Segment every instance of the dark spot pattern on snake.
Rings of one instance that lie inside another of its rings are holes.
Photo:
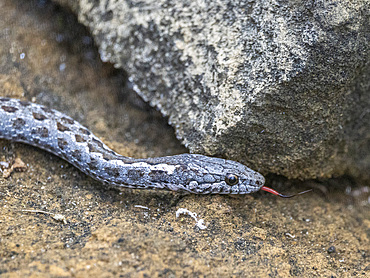
[[[35,112],[32,113],[34,119],[39,121],[43,121],[44,120],[48,118],[44,115],[36,112]]]
[[[82,142],[86,142],[87,141],[83,138],[84,137],[78,134],[75,134],[75,138],[76,142],[80,142],[78,143]]]
[[[117,177],[115,178],[119,177],[120,173],[119,169],[115,168],[105,167],[105,170],[110,176]]]
[[[184,154],[171,156],[142,159],[137,159],[117,154],[91,133],[88,129],[66,115],[60,112],[38,104],[7,98],[0,98],[0,138],[17,142],[21,142],[41,148],[54,154],[64,159],[91,177],[99,181],[113,185],[124,187],[146,189],[165,189],[177,191],[186,191],[198,194],[220,193],[225,194],[248,194],[259,190],[263,187],[264,179],[262,175],[237,162],[223,159],[194,154]],[[232,187],[224,181],[227,174],[235,174],[237,183]]]
[[[44,127],[37,127],[31,131],[31,134],[33,134],[41,136],[43,138],[47,138],[49,135],[48,129]]]
[[[60,132],[70,131],[70,129],[59,122],[57,122],[57,130],[62,131]]]
[[[12,113],[16,112],[18,109],[18,108],[10,106],[4,106],[6,105],[0,107],[2,108],[2,109],[7,112]]]
[[[68,146],[68,142],[64,139],[63,138],[59,138],[57,139],[59,148],[63,150]]]
[[[80,150],[74,150],[72,153],[72,157],[76,159],[77,160],[81,161],[82,157],[82,154]]]
[[[26,121],[20,118],[18,118],[13,121],[13,126],[15,129],[19,129],[23,127],[26,123]]]

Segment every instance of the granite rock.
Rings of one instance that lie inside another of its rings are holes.
[[[370,35],[369,2],[365,0],[349,1],[328,0],[314,1],[235,1],[227,0],[135,1],[113,0],[100,1],[84,0],[75,1],[55,0],[64,5],[68,5],[78,16],[79,21],[89,28],[98,46],[102,60],[124,69],[130,74],[139,94],[153,106],[158,108],[175,128],[179,139],[193,152],[225,157],[243,162],[263,173],[271,172],[293,178],[306,178],[328,177],[346,173],[358,178],[369,178],[370,164],[370,94],[369,39]]]

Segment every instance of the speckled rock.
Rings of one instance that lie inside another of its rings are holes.
[[[169,118],[169,122],[176,128],[177,135],[192,152],[221,156],[243,162],[264,173],[271,172],[284,175],[290,178],[315,178],[349,173],[356,177],[367,177],[370,170],[370,115],[369,18],[369,2],[364,0],[352,1],[325,1],[281,2],[269,0],[261,1],[233,1],[229,0],[207,1],[126,1],[120,0],[92,1],[82,0],[78,1],[58,0],[62,4],[68,4],[78,15],[79,21],[89,28],[98,45],[102,59],[128,71],[137,85],[139,94]]]

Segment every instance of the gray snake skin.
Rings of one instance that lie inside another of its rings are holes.
[[[261,189],[265,190],[264,184],[265,180],[262,175],[237,162],[195,154],[185,154],[163,157],[159,157],[144,159],[137,159],[120,155],[111,150],[86,128],[71,118],[55,110],[34,103],[8,98],[0,98],[0,138],[32,145],[57,155],[76,167],[89,176],[99,181],[112,185],[138,189],[163,189],[200,194],[246,194],[255,192]]]

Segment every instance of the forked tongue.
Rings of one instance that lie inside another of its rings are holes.
[[[311,189],[297,193],[298,194],[288,195],[284,195],[280,193],[275,190],[265,186],[263,186],[259,189],[262,190],[263,190],[278,196],[284,198],[290,198],[295,196],[298,195],[304,194],[311,191],[313,190]]]

